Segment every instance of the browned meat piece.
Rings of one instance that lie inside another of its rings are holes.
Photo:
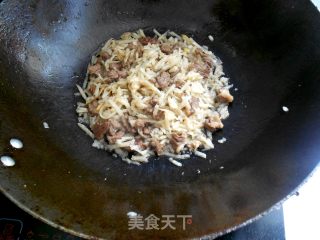
[[[125,133],[123,132],[125,131],[119,131],[117,132],[113,135],[108,135],[107,137],[109,144],[114,144],[117,142],[115,141],[123,137]]]
[[[217,98],[220,102],[224,102],[229,103],[233,101],[233,97],[230,93],[228,89],[224,89],[220,90],[220,91],[217,97]]]
[[[135,127],[140,128],[144,128],[146,124],[146,121],[145,121],[141,119],[137,119],[135,123]]]
[[[112,80],[117,80],[119,77],[118,71],[116,70],[111,70],[107,72],[107,77]]]
[[[198,72],[205,78],[207,78],[212,70],[213,70],[213,61],[211,57],[206,53],[200,49],[196,49],[194,53],[196,58],[196,60],[192,65],[191,63],[191,68],[195,69]]]
[[[111,119],[109,120],[108,121],[107,138],[110,144],[114,144],[118,138],[119,139],[122,138],[124,136],[125,132],[124,130],[125,130],[119,120]]]
[[[199,105],[199,99],[193,96],[192,96],[190,100],[189,99],[190,107],[191,108],[187,108],[186,111],[187,116],[189,116],[195,113],[197,107],[198,109]]]
[[[187,145],[187,147],[191,150],[197,150],[201,144],[201,142],[196,140],[194,141],[190,144]]]
[[[207,130],[211,131],[215,131],[215,130],[223,128],[223,125],[218,115],[213,115],[215,116],[209,117],[209,118],[205,120],[204,126]]]
[[[125,68],[124,70],[123,67],[121,63],[111,63],[109,66],[110,71],[107,74],[108,78],[110,78],[112,80],[117,80],[119,78],[124,78],[128,76],[128,72]]]
[[[147,126],[148,127],[144,127],[143,130],[143,134],[145,135],[149,135],[151,131],[151,128]]]
[[[213,61],[211,57],[207,55],[205,55],[202,59],[204,63],[210,67],[211,69],[213,65]]]
[[[131,126],[128,120],[128,116],[124,116],[121,118],[121,122],[126,131],[130,133],[135,133],[137,132],[135,128]]]
[[[164,145],[160,144],[161,143],[157,140],[151,140],[150,145],[150,146],[158,155],[162,153],[163,151]]]
[[[181,143],[185,141],[187,136],[186,135],[185,133],[178,132],[176,133],[172,133],[171,137],[172,137],[171,139],[176,142],[177,142]]]
[[[145,112],[149,114],[153,114],[154,108],[157,103],[158,105],[158,98],[154,96],[149,100],[149,102],[150,106],[144,109]]]
[[[202,50],[198,48],[196,48],[194,52],[195,56],[202,57],[208,56],[208,54],[207,54]]]
[[[162,44],[161,44],[160,48],[163,53],[167,54],[171,54],[173,51],[174,46],[169,43],[164,43]]]
[[[118,71],[118,74],[120,78],[126,78],[128,75],[128,71],[125,69],[120,70],[122,71]]]
[[[146,148],[146,144],[143,142],[142,138],[136,137],[135,140],[135,144],[139,146],[139,148],[144,149]]]
[[[191,70],[192,68],[194,69],[205,78],[208,78],[210,74],[211,70],[212,71],[211,67],[207,64],[202,62],[192,63],[191,66]]]
[[[182,81],[180,80],[175,82],[176,87],[181,88],[185,83]]]
[[[89,88],[88,89],[89,92],[93,95],[96,89],[96,85],[94,84],[90,84]]]
[[[156,83],[159,89],[163,89],[169,86],[169,85],[171,81],[170,74],[167,72],[163,72],[158,76],[156,78]]]
[[[97,75],[102,73],[102,68],[100,64],[98,62],[97,64],[89,66],[88,69],[89,74],[93,74]]]
[[[91,128],[94,135],[98,140],[103,139],[104,136],[107,132],[109,128],[109,121],[105,121],[101,120],[102,121],[96,121],[98,122],[94,124]]]
[[[208,78],[210,74],[210,73],[212,70],[209,65],[206,65],[200,73],[201,74],[202,74],[204,78]]]
[[[157,104],[159,103],[159,99],[157,97],[153,96],[150,101],[151,106],[153,107]]]
[[[155,38],[147,37],[141,37],[140,39],[139,37],[139,42],[143,45],[148,45],[149,43],[151,44],[155,44],[159,41]]]
[[[171,135],[171,139],[170,142],[175,152],[178,153],[182,150],[185,144],[186,138],[187,137],[185,133],[174,133]]]
[[[123,127],[119,121],[114,119],[110,119],[109,122],[108,135],[112,135],[111,136],[115,135],[118,131],[122,131],[123,129]]]
[[[134,43],[129,43],[127,47],[131,50],[136,49],[137,45],[133,44]]]
[[[95,100],[93,101],[92,102],[88,104],[88,111],[92,116],[97,115],[98,115],[99,112],[97,110],[98,105],[98,101]]]
[[[102,51],[101,53],[100,51],[100,56],[103,61],[105,61],[110,58],[110,55],[106,52]]]
[[[160,121],[158,120],[163,120],[165,116],[164,117],[164,112],[160,110],[157,111],[157,112],[153,110],[153,117],[154,119]]]

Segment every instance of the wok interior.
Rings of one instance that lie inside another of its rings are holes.
[[[183,3],[176,1],[104,1],[83,3],[79,1],[35,1],[30,4],[16,1],[2,1],[0,15],[4,24],[0,33],[1,80],[0,97],[0,141],[3,151],[13,156],[18,164],[12,168],[0,168],[1,188],[5,193],[27,209],[51,222],[67,228],[83,236],[114,237],[194,237],[220,233],[261,213],[285,197],[306,178],[317,163],[320,130],[319,125],[319,62],[320,50],[317,44],[320,39],[318,12],[311,3],[307,4],[303,1],[265,1],[218,0],[210,1],[187,1]],[[224,130],[216,133],[214,139],[227,137],[227,143],[221,145],[216,142],[215,149],[208,152],[206,161],[195,157],[184,161],[181,169],[161,157],[139,167],[127,164],[105,152],[92,148],[90,139],[77,126],[75,84],[82,83],[91,54],[105,41],[111,37],[117,38],[125,31],[134,31],[139,27],[150,33],[153,28],[163,32],[168,29],[193,36],[196,41],[209,47],[223,62],[225,73],[238,91],[232,91],[235,101],[230,108],[230,117],[225,122]],[[145,216],[168,214],[192,214],[193,224],[184,231],[177,226],[175,231],[168,229],[157,231],[128,231],[127,215],[128,211],[135,211]],[[10,137],[17,137],[23,140],[25,147],[20,151],[14,151],[7,146]],[[280,108],[287,105],[291,111],[285,115]],[[43,122],[49,123],[50,129],[43,129]],[[213,35],[215,39],[212,43],[207,35]]]

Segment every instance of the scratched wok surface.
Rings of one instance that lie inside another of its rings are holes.
[[[206,236],[214,237],[244,223],[266,211],[290,194],[305,179],[318,163],[320,154],[320,19],[318,11],[308,0],[263,0],[161,1],[77,1],[73,0],[49,1],[31,1],[5,0],[0,2],[0,145],[2,153],[11,155],[17,162],[13,168],[0,167],[0,188],[3,193],[28,212],[59,228],[87,238],[123,239],[176,239]],[[91,147],[91,140],[77,127],[75,85],[82,82],[90,56],[106,39],[141,28],[149,32],[156,27],[160,32],[169,29],[194,36],[195,40],[213,50],[223,61],[225,72],[238,91],[231,90],[236,99],[230,108],[230,118],[225,121],[225,128],[214,136],[215,142],[223,136],[227,138],[226,144],[216,144],[215,150],[209,151],[207,160],[194,157],[183,162],[183,168],[176,167],[164,159],[154,160],[139,167],[128,165],[106,153]],[[152,214],[158,217],[165,215],[192,215],[192,222],[183,231],[181,220],[175,224],[176,230],[128,230],[128,219],[127,214],[131,210],[146,217]],[[9,147],[9,139],[15,136],[24,142],[24,149],[15,151]],[[287,113],[282,112],[281,106],[286,106],[291,110]],[[209,33],[215,37],[214,43],[208,40]],[[48,122],[50,129],[43,128],[43,122]]]

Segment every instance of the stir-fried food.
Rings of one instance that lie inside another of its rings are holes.
[[[82,88],[78,86],[79,91],[86,103],[78,103],[77,112],[79,116],[79,126],[91,136],[94,140],[93,146],[110,151],[114,151],[124,160],[130,163],[136,163],[147,162],[149,157],[155,155],[166,155],[174,158],[185,151],[195,152],[199,154],[198,149],[213,149],[212,132],[223,128],[222,120],[228,117],[228,104],[234,100],[229,91],[228,79],[224,75],[221,61],[210,51],[202,47],[191,38],[184,35],[180,36],[170,31],[160,35],[155,29],[155,37],[145,36],[143,30],[124,33],[119,40],[110,39],[92,59],[91,63],[88,67],[88,75]]]

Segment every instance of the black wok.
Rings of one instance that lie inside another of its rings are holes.
[[[320,14],[308,0],[274,0],[150,1],[139,0],[131,1],[31,1],[5,0],[0,2],[0,143],[2,154],[8,154],[17,161],[14,167],[0,167],[1,191],[26,211],[52,225],[83,237],[94,237],[110,239],[172,239],[217,236],[249,221],[269,209],[290,194],[308,175],[319,162],[320,150]],[[211,151],[207,160],[195,158],[186,161],[181,169],[164,159],[154,160],[140,167],[129,165],[113,157],[108,153],[92,148],[90,139],[77,127],[75,85],[82,82],[90,55],[107,39],[139,28],[151,32],[153,27],[161,31],[169,29],[194,36],[195,40],[213,50],[223,60],[225,72],[239,91],[232,91],[235,100],[230,109],[230,118],[226,120],[224,130],[215,135],[215,141],[223,135],[228,141]],[[128,230],[128,219],[127,214],[130,210],[145,216],[152,214],[160,218],[163,214],[176,215],[192,215],[192,223],[182,230],[182,223],[177,221],[175,230]],[[23,150],[13,150],[9,145],[9,141],[14,136],[24,141]],[[290,111],[284,114],[281,106],[287,106]],[[214,43],[208,40],[209,33],[215,37]],[[48,122],[50,129],[43,128],[43,122]]]

